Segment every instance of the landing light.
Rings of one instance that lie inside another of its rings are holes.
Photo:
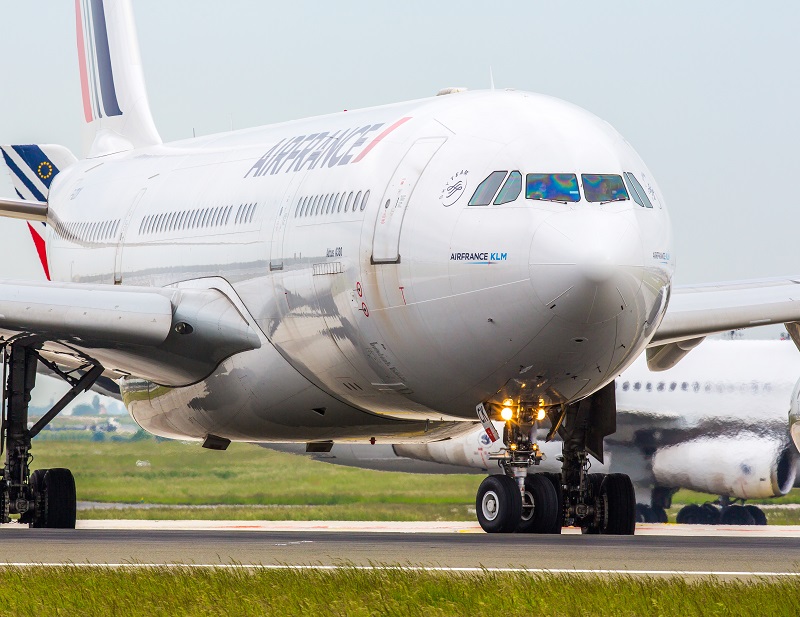
[[[539,422],[540,421],[544,419],[546,415],[546,410],[542,408],[538,408],[536,418]]]
[[[504,407],[501,411],[501,417],[504,421],[508,421],[512,419],[513,415],[513,410],[509,407]]]
[[[509,398],[508,398],[503,401],[503,406],[507,407],[511,407],[513,404],[513,400]]]

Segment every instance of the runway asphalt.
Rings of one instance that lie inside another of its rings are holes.
[[[293,566],[415,566],[447,569],[480,568],[519,568],[531,570],[614,572],[740,576],[766,575],[793,576],[800,574],[800,533],[792,527],[709,528],[703,529],[672,525],[640,526],[636,536],[585,536],[574,533],[551,536],[482,533],[469,524],[328,523],[151,521],[82,521],[78,530],[40,530],[11,525],[0,527],[0,563],[5,564],[163,564]]]

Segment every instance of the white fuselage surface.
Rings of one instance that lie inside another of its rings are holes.
[[[149,147],[79,162],[56,176],[49,195],[48,253],[53,281],[144,286],[215,287],[233,299],[244,315],[260,328],[261,348],[231,356],[201,382],[185,383],[167,370],[159,380],[120,379],[123,399],[137,421],[149,431],[163,436],[199,438],[212,434],[235,440],[265,441],[390,438],[394,441],[434,439],[475,418],[475,404],[511,396],[523,403],[551,405],[578,400],[606,385],[641,353],[665,312],[673,266],[668,214],[652,176],[630,145],[605,122],[575,106],[546,96],[510,91],[482,91],[456,94]],[[653,207],[643,207],[633,200],[588,201],[588,174],[635,175]],[[525,198],[531,187],[527,174],[575,174],[581,187],[577,200]],[[494,171],[506,182],[488,205],[467,205]],[[512,179],[523,183],[514,197]]]

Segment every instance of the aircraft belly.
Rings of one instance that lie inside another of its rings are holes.
[[[415,442],[440,439],[470,430],[471,423],[452,422],[403,421],[364,412],[340,401],[313,385],[301,375],[270,346],[265,344],[261,349],[236,355],[222,363],[211,377],[195,385],[181,388],[165,388],[137,379],[123,379],[120,383],[123,400],[137,423],[150,433],[172,438],[203,439],[209,434],[237,441],[311,441],[328,440],[347,441],[390,440],[394,442],[411,441]]]

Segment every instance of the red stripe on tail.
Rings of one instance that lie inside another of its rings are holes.
[[[85,46],[81,10],[81,0],[75,0],[76,25],[77,39],[78,58],[84,113],[86,122],[89,123],[93,121],[93,115],[90,98],[87,70]]]
[[[29,222],[28,225],[33,241],[39,257],[46,277],[49,282],[50,276],[45,243],[43,238],[34,228]]]

